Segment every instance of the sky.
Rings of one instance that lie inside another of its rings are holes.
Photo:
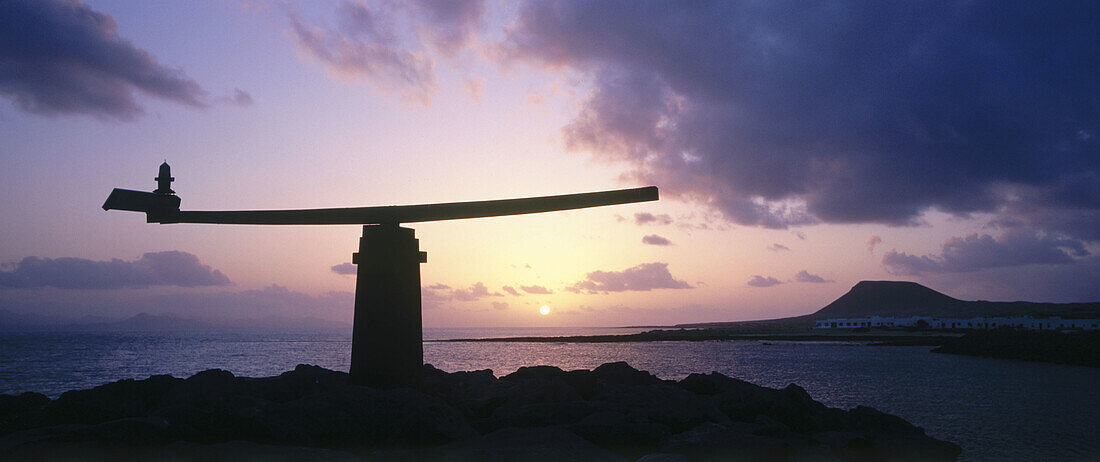
[[[146,225],[143,214],[100,209],[111,188],[153,190],[159,163],[170,162],[183,210],[288,209],[412,204],[538,196],[656,185],[661,201],[572,211],[411,225],[429,261],[421,267],[424,326],[618,326],[768,319],[812,313],[863,280],[909,280],[962,299],[1100,302],[1100,47],[1095,24],[1100,4],[1093,2],[722,2],[433,0],[284,2],[252,0],[171,2],[16,0],[0,4],[0,310],[58,317],[126,317],[142,312],[206,319],[306,316],[351,322],[359,226]]]

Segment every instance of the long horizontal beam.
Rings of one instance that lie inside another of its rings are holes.
[[[415,205],[317,209],[284,210],[224,211],[183,211],[154,218],[150,217],[150,222],[175,223],[243,224],[258,225],[328,225],[351,224],[396,224],[515,215],[577,209],[658,200],[658,189],[654,186],[640,188],[551,196],[511,199]]]

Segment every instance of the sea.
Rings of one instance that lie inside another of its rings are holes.
[[[813,398],[829,406],[848,409],[862,404],[900,417],[924,429],[930,435],[962,446],[961,461],[1017,460],[1100,461],[1100,369],[1094,368],[931,353],[932,347],[880,347],[857,342],[793,342],[745,340],[690,342],[672,341],[636,343],[546,343],[445,341],[492,337],[627,334],[647,329],[603,328],[425,328],[424,361],[446,371],[490,369],[500,377],[527,365],[551,365],[566,369],[590,369],[607,362],[621,361],[665,379],[679,380],[692,373],[708,373],[713,371],[768,387],[784,387],[792,382],[804,388]],[[98,332],[0,332],[0,393],[11,394],[32,391],[55,397],[68,390],[88,388],[123,379],[142,379],[160,373],[184,378],[203,370],[217,368],[248,377],[273,376],[292,369],[298,364],[312,364],[335,370],[348,371],[351,345],[351,329],[318,330],[238,330]]]

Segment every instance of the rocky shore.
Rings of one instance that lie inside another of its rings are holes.
[[[87,390],[70,391],[53,400],[41,394],[0,395],[0,457],[6,460],[482,460],[604,460],[609,461],[784,460],[863,461],[886,460],[956,460],[960,447],[925,436],[924,431],[899,418],[864,407],[846,410],[825,407],[794,384],[780,390],[761,387],[719,374],[693,374],[680,381],[665,381],[623,363],[609,363],[592,370],[565,371],[549,366],[526,367],[498,379],[490,370],[447,373],[426,365],[422,388],[386,390],[348,385],[347,374],[304,364],[275,378],[243,378],[221,370],[207,370],[186,379],[164,376],[119,381]]]

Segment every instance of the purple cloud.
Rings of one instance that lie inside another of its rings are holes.
[[[110,261],[98,261],[69,257],[54,259],[35,257],[25,257],[19,262],[2,265],[13,269],[0,272],[0,288],[33,288],[52,287],[66,289],[97,289],[142,288],[152,286],[177,286],[188,287],[228,285],[231,281],[221,272],[201,263],[194,254],[178,251],[144,253],[141,258],[134,261],[114,259]]]
[[[637,291],[646,291],[665,288],[672,289],[689,289],[693,287],[684,281],[676,279],[669,272],[667,263],[654,262],[641,264],[621,271],[595,271],[587,274],[585,280],[576,283],[566,289],[571,292],[579,293],[583,292],[587,293]]]
[[[764,277],[759,275],[755,275],[746,283],[752,287],[769,287],[777,285],[784,283],[773,277]]]
[[[502,296],[502,294],[494,292],[489,292],[486,286],[482,282],[478,282],[465,289],[456,289],[452,291],[451,296],[458,301],[475,301],[481,298],[491,296]]]
[[[798,282],[809,283],[827,283],[836,282],[831,280],[827,280],[820,276],[809,273],[805,270],[800,270],[795,276],[794,280]]]
[[[331,269],[334,273],[344,275],[353,275],[357,274],[357,265],[350,263],[342,263],[337,265],[332,266]]]
[[[665,214],[654,215],[654,214],[646,212],[641,212],[634,215],[635,224],[640,225],[654,224],[657,225],[667,225],[672,223],[673,221],[669,215]]]
[[[49,288],[34,290],[0,290],[0,310],[28,313],[37,313],[69,318],[91,315],[118,317],[129,317],[139,312],[162,313],[177,313],[184,317],[235,322],[245,319],[265,319],[272,322],[271,317],[299,318],[312,317],[351,323],[355,296],[352,292],[336,291],[313,295],[290,290],[283,286],[271,285],[261,289],[237,291],[201,291],[162,287],[134,290],[81,291],[77,297],[71,290]]]
[[[180,70],[160,64],[152,54],[135,46],[118,35],[118,25],[112,17],[76,1],[60,0],[8,0],[0,4],[0,94],[10,99],[23,111],[49,116],[79,114],[121,120],[131,120],[145,113],[134,97],[136,93],[194,107],[205,107],[206,92]]]
[[[882,238],[876,235],[871,235],[868,239],[866,245],[869,254],[873,254],[875,247],[883,242]]]
[[[820,222],[914,225],[925,210],[936,209],[961,216],[977,212],[996,213],[1036,228],[1058,231],[1083,239],[1100,240],[1100,112],[1096,111],[1095,63],[1100,61],[1100,42],[1094,39],[1092,18],[1100,16],[1100,3],[1048,4],[965,2],[914,3],[841,1],[812,5],[784,2],[728,2],[675,4],[641,1],[581,2],[541,0],[523,2],[503,45],[511,59],[573,69],[589,76],[595,86],[563,133],[567,146],[634,165],[633,177],[662,186],[662,192],[712,205],[734,223],[775,228]]]
[[[660,246],[668,246],[673,244],[667,238],[654,234],[651,235],[647,235],[642,238],[642,241],[644,244]]]
[[[452,55],[460,49],[467,43],[482,20],[484,13],[484,0],[414,0],[412,3],[424,18],[427,24],[422,31],[437,48],[446,55]]]
[[[791,251],[788,247],[778,243],[774,243],[768,246],[767,245],[767,250],[774,251],[772,252],[787,251]]]
[[[520,289],[529,294],[552,294],[553,292],[549,289],[543,286],[535,285],[525,286],[521,285]]]
[[[1076,257],[1087,257],[1089,253],[1082,241],[1040,234],[1032,230],[1013,229],[996,238],[989,235],[970,234],[964,238],[954,237],[944,243],[940,254],[918,256],[892,250],[883,257],[883,264],[890,273],[902,275],[918,275],[926,273],[952,273],[976,271],[984,269],[1042,264],[1052,265],[1073,263]]]
[[[503,286],[502,289],[505,292],[510,295],[517,296],[522,296],[522,294],[520,293],[514,288],[510,286]]]
[[[384,90],[399,92],[409,99],[428,102],[436,89],[433,60],[425,53],[416,49],[394,28],[396,20],[394,11],[379,6],[348,2],[340,2],[335,13],[339,20],[339,26],[330,28],[306,23],[295,13],[289,14],[293,35],[302,50],[325,65],[332,73],[342,76],[362,79]]]

